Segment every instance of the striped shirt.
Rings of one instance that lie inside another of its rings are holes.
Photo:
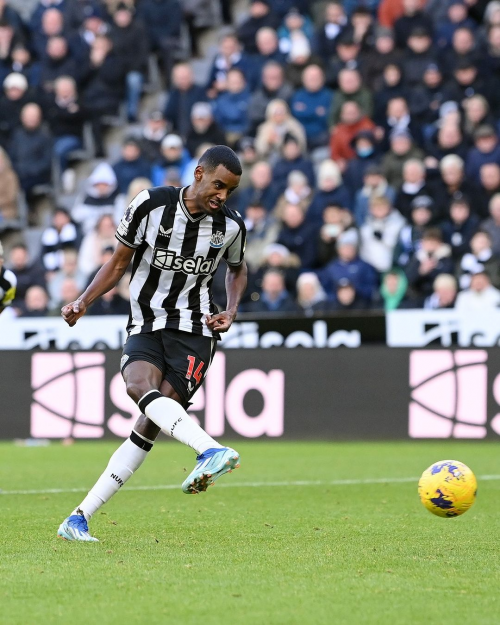
[[[240,215],[224,205],[215,216],[203,214],[193,216],[188,211],[183,200],[184,188],[160,187],[142,191],[137,195],[127,209],[117,229],[116,239],[135,250],[130,287],[130,300],[131,310],[127,329],[130,334],[146,333],[165,328],[175,329],[195,334],[219,338],[206,326],[205,315],[216,312],[212,299],[211,287],[214,275],[222,257],[229,266],[239,266],[243,261],[246,233],[244,224]]]

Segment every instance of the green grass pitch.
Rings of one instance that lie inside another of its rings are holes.
[[[235,445],[242,456],[242,469],[222,478],[205,495],[185,496],[178,487],[194,464],[194,453],[173,441],[158,443],[139,472],[92,521],[91,530],[102,542],[90,544],[64,542],[55,536],[58,525],[85,494],[68,490],[91,487],[117,444],[99,442],[41,448],[21,448],[9,443],[0,444],[0,623],[26,625],[59,623],[213,625],[418,624],[461,622],[471,625],[500,622],[500,479],[499,444],[467,442],[405,443],[311,443],[246,442]],[[467,463],[479,477],[478,501],[466,515],[452,520],[434,517],[418,502],[416,477],[434,461],[451,458]],[[151,489],[159,485],[172,485],[172,489]],[[39,492],[61,488],[61,493]],[[8,494],[28,490],[32,494]]]

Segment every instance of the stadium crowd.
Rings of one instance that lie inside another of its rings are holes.
[[[500,305],[500,1],[475,0],[368,0],[362,1],[250,0],[240,20],[231,15],[231,3],[214,0],[40,0],[28,20],[22,20],[13,1],[0,0],[0,228],[6,249],[5,264],[17,277],[17,292],[12,309],[20,316],[58,315],[61,305],[74,300],[113,251],[115,227],[130,199],[147,186],[189,184],[198,158],[211,145],[225,143],[239,152],[244,169],[239,190],[227,202],[244,216],[248,233],[246,257],[249,267],[249,286],[241,310],[250,312],[310,314],[332,310],[416,308],[477,310]],[[25,243],[7,238],[18,229],[21,198],[26,198],[29,224],[37,224],[38,193],[52,187],[50,224],[43,224],[40,257],[33,257]],[[200,57],[199,35],[208,28],[219,32],[218,50],[205,77],[194,73],[192,60]],[[128,312],[126,280],[91,308],[90,314],[118,314]],[[143,93],[151,85],[151,55],[160,68],[164,107],[143,107]],[[109,117],[124,118],[120,159],[109,159],[107,140]],[[76,163],[84,153],[93,170],[77,193],[71,195]],[[225,307],[223,271],[219,271],[214,282],[215,302]]]

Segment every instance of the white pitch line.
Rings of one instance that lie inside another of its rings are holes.
[[[233,482],[218,484],[218,488],[244,488],[277,487],[283,487],[338,486],[359,485],[390,484],[418,482],[419,477],[406,477],[396,478],[382,478],[350,479],[326,481],[310,481],[254,482],[245,482],[241,483]],[[71,488],[69,489],[20,490],[5,491],[0,489],[0,495],[30,495],[63,494],[88,492],[89,488]],[[181,488],[179,484],[168,484],[166,485],[152,485],[134,486],[126,487],[125,491],[142,491],[173,490]],[[478,481],[495,481],[500,480],[500,475],[484,475],[478,477]]]

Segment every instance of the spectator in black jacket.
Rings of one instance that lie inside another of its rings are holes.
[[[463,197],[458,197],[452,201],[449,210],[450,217],[441,226],[444,242],[450,244],[452,251],[452,259],[459,260],[465,253],[470,252],[470,242],[473,236],[478,229],[480,221],[479,217],[471,212],[469,201]]]
[[[82,139],[83,127],[86,117],[85,112],[80,103],[75,80],[68,76],[62,76],[54,82],[54,98],[48,110],[48,120],[54,140],[54,153],[59,159],[61,173],[68,168],[68,154],[83,147]]]
[[[436,57],[436,53],[432,46],[432,40],[428,30],[421,28],[415,28],[411,33],[407,43],[407,49],[403,58],[402,65],[406,84],[410,87],[418,85],[421,83],[425,70],[430,63],[435,62]]]
[[[374,47],[361,54],[361,68],[364,84],[371,89],[378,91],[383,87],[383,75],[385,68],[389,65],[400,65],[402,58],[402,51],[395,47],[394,34],[392,30],[385,28],[378,28],[376,35]]]
[[[226,143],[225,134],[214,120],[212,108],[210,104],[206,102],[198,102],[192,107],[191,114],[191,128],[187,135],[186,146],[191,156],[195,155],[199,147],[203,144],[221,145]]]
[[[285,75],[283,67],[277,61],[270,61],[262,67],[261,78],[261,86],[254,90],[250,96],[249,111],[249,116],[251,127],[251,132],[255,133],[259,125],[265,121],[267,107],[270,102],[275,99],[281,99],[287,101],[293,96],[293,89],[289,83],[285,82]]]
[[[28,288],[34,285],[41,286],[44,290],[46,287],[45,270],[40,262],[31,261],[27,246],[23,244],[16,244],[10,249],[8,268],[12,270],[17,278],[16,297],[13,304],[17,308],[23,301]]]
[[[293,134],[289,133],[285,137],[281,149],[281,157],[276,163],[273,169],[273,181],[276,186],[279,196],[285,191],[289,174],[293,171],[301,171],[306,177],[311,188],[314,188],[315,180],[315,174],[311,160],[304,155],[299,141]]]
[[[71,56],[66,39],[61,36],[55,36],[48,39],[46,50],[41,62],[40,87],[47,93],[52,94],[54,90],[54,83],[56,79],[62,76],[69,76],[73,78],[77,81],[82,77],[82,71],[78,67],[76,60]]]
[[[15,72],[19,73],[26,77],[29,87],[34,88],[38,87],[40,80],[40,63],[34,59],[30,50],[25,43],[19,43],[14,46],[9,62],[5,64],[0,64],[0,83],[2,83],[8,74]]]
[[[113,25],[110,31],[110,36],[115,51],[124,62],[126,71],[127,95],[127,113],[129,121],[136,121],[142,88],[148,65],[148,56],[149,50],[148,35],[141,21],[134,18],[133,9],[125,3],[119,3],[113,17]]]
[[[331,1],[325,6],[324,20],[324,24],[316,30],[314,40],[314,52],[326,60],[332,58],[336,52],[337,40],[340,34],[348,27],[349,23],[341,2]]]
[[[172,74],[172,83],[173,87],[170,92],[165,111],[165,117],[169,124],[171,124],[171,129],[177,133],[184,139],[187,135],[191,126],[191,112],[193,105],[197,102],[206,100],[206,96],[204,88],[194,83],[194,75],[191,66],[187,63],[179,63],[174,68]]]
[[[42,127],[43,118],[41,109],[38,104],[30,103],[23,107],[21,114],[21,127],[15,130],[12,137],[10,153],[13,166],[19,178],[20,184],[30,201],[31,191],[35,186],[49,183],[51,175],[52,155],[52,141],[50,136]]]
[[[451,258],[451,250],[450,246],[444,243],[441,231],[437,228],[429,228],[424,234],[421,242],[421,246],[410,261],[405,272],[414,297],[419,301],[432,294],[434,280],[441,273],[454,274],[454,264]]]
[[[280,24],[280,20],[270,10],[269,0],[251,0],[248,18],[240,25],[237,31],[238,37],[243,46],[244,50],[249,54],[258,54],[259,51],[256,44],[256,36],[258,31],[264,27],[269,27],[275,30]]]
[[[102,116],[116,114],[124,94],[125,80],[126,71],[123,62],[114,52],[111,40],[103,35],[95,38],[90,51],[90,62],[83,88],[83,105],[90,113],[96,149],[96,156],[100,157],[104,156],[103,135],[103,124],[101,120]]]
[[[139,3],[137,14],[142,20],[145,26],[151,45],[151,49],[158,53],[163,65],[163,70],[168,88],[170,85],[170,79],[176,51],[179,47],[181,31],[182,19],[183,19],[181,5],[179,0],[143,0]]]
[[[19,126],[20,112],[24,105],[32,100],[31,93],[28,88],[28,81],[22,74],[16,73],[11,73],[5,79],[3,83],[3,89],[4,93],[0,98],[0,146],[7,149],[13,130]]]
[[[64,15],[60,9],[55,7],[53,8],[48,8],[44,11],[40,21],[40,27],[35,30],[33,30],[31,43],[34,51],[38,59],[40,59],[44,56],[46,49],[48,40],[52,37],[60,37],[65,36],[65,32]]]
[[[289,203],[284,206],[282,219],[283,225],[279,236],[277,242],[283,245],[292,253],[297,255],[301,262],[301,269],[311,269],[315,267],[317,262],[317,241],[319,230],[319,226],[315,223],[306,222],[304,211],[296,204]]]
[[[122,157],[113,167],[117,180],[119,193],[126,194],[131,182],[137,178],[151,178],[151,166],[146,159],[142,157],[140,146],[138,142],[135,138],[127,137],[123,143],[121,155]]]
[[[69,30],[77,31],[90,16],[98,15],[103,18],[107,18],[108,17],[104,0],[69,0],[64,6],[65,21]]]
[[[151,164],[160,160],[162,155],[161,146],[163,140],[167,134],[167,123],[161,110],[152,110],[149,114],[147,119],[141,130],[138,140],[144,157]]]
[[[412,31],[417,28],[423,28],[431,35],[433,31],[433,27],[431,19],[421,10],[422,2],[419,0],[403,0],[403,13],[401,17],[395,21],[394,28],[396,43],[399,48],[404,49]]]
[[[259,202],[270,212],[274,209],[278,196],[276,186],[273,181],[271,167],[267,161],[259,161],[254,164],[250,173],[250,186],[242,191],[239,195],[238,200],[239,201],[238,208],[239,212],[244,215],[247,207],[252,203]]]

